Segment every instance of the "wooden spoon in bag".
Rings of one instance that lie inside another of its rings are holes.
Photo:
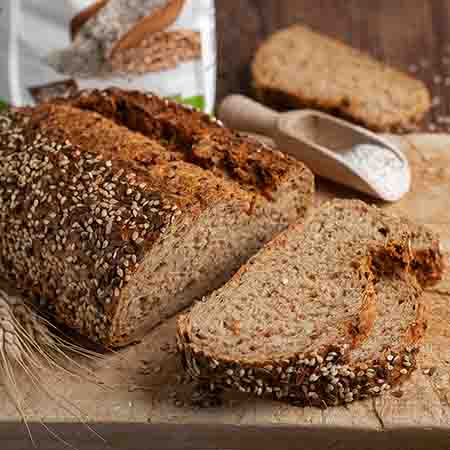
[[[174,23],[179,15],[184,5],[185,0],[168,0],[165,6],[157,9],[137,22],[132,28],[113,45],[110,56],[111,57],[118,51],[130,49],[136,47],[149,34],[161,31],[165,29]],[[89,7],[83,10],[73,18],[70,24],[71,38],[74,39],[77,34],[88,20],[100,12],[103,7],[107,4],[109,0],[99,0]]]

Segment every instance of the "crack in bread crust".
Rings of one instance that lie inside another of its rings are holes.
[[[268,197],[275,192],[289,171],[289,165],[294,164],[294,160],[278,151],[270,151],[262,144],[223,127],[220,122],[201,112],[154,95],[137,92],[128,92],[115,88],[103,91],[93,90],[82,92],[68,99],[59,100],[66,104],[70,104],[80,109],[94,111],[119,124],[156,140],[160,140],[170,153],[172,158],[182,160],[212,172],[217,176],[226,178],[238,183],[241,188]]]

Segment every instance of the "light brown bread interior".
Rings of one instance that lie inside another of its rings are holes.
[[[358,50],[313,31],[305,26],[295,25],[275,33],[264,42],[256,53],[252,66],[252,74],[256,92],[260,99],[271,106],[282,109],[308,107],[319,108],[343,116],[372,129],[385,131],[414,128],[431,107],[430,94],[424,83],[385,65]]]
[[[227,284],[193,307],[191,312],[180,318],[178,330],[181,350],[191,373],[199,379],[209,380],[215,384],[261,395],[268,394],[301,404],[332,405],[379,393],[366,371],[370,369],[379,372],[380,388],[387,389],[410,373],[414,365],[413,350],[417,348],[426,328],[425,306],[421,299],[421,280],[436,281],[442,275],[443,265],[436,238],[427,230],[358,201],[334,201],[321,208],[305,226],[293,226],[270,243],[246,264]],[[395,369],[386,355],[400,356]],[[337,382],[344,385],[341,395],[333,390]],[[424,250],[429,249],[428,258],[419,260]],[[338,368],[326,365],[339,359]],[[337,373],[343,373],[343,380],[336,381]],[[259,376],[247,376],[258,371]]]

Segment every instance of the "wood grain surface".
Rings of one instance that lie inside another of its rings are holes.
[[[218,101],[230,93],[250,93],[250,64],[255,51],[263,40],[276,30],[297,23],[306,24],[317,30],[367,52],[378,59],[412,74],[426,83],[432,93],[435,105],[422,130],[430,131],[450,131],[450,25],[450,2],[446,0],[243,0],[217,0],[219,69],[218,84]]]

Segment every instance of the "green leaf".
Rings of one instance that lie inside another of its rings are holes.
[[[0,111],[6,108],[7,107],[7,103],[1,99],[0,100]]]
[[[174,96],[170,98],[180,103],[190,105],[198,109],[203,110],[204,110],[205,106],[205,100],[203,96],[196,96],[184,98],[182,96],[178,95],[179,96]]]
[[[186,98],[182,100],[182,103],[191,105],[201,110],[204,110],[205,106],[205,101],[203,96],[193,96],[195,97]]]

